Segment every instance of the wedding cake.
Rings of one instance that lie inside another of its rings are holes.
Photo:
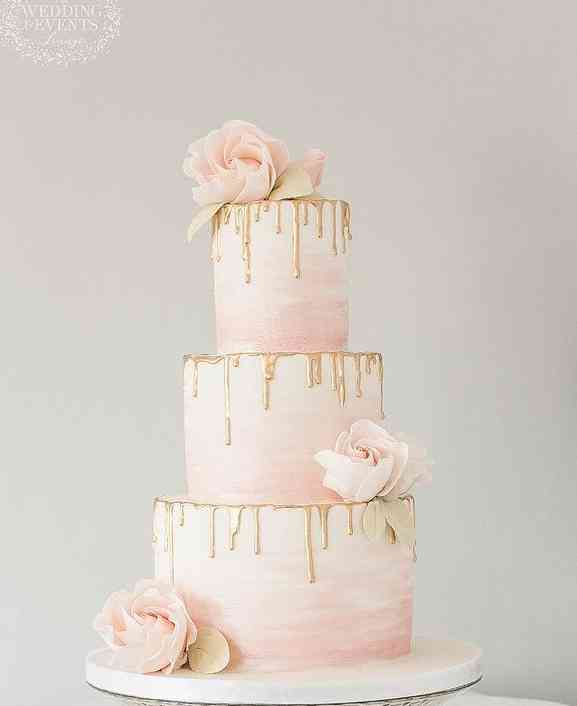
[[[348,350],[347,260],[351,249],[351,207],[347,201],[322,197],[319,189],[326,155],[313,149],[300,161],[291,163],[285,144],[248,123],[233,120],[191,145],[184,172],[197,182],[192,194],[200,207],[189,229],[190,238],[205,225],[210,226],[215,289],[217,352],[184,355],[184,417],[187,492],[154,500],[152,517],[155,576],[110,596],[93,623],[109,647],[108,664],[126,672],[148,673],[173,671],[256,673],[361,665],[376,659],[395,659],[411,651],[415,546],[415,486],[430,479],[430,465],[423,450],[411,438],[385,430],[383,394],[384,362],[381,353]]]

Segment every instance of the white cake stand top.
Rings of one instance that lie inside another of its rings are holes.
[[[160,674],[142,675],[123,672],[107,666],[107,649],[92,652],[86,659],[86,680],[92,687],[137,703],[267,705],[299,705],[356,704],[371,702],[387,702],[400,698],[407,703],[441,703],[451,694],[474,684],[481,679],[480,649],[468,643],[450,640],[428,640],[420,639],[415,641],[411,654],[394,660],[384,660],[353,667],[337,667],[299,672],[270,673],[264,674],[226,672],[215,675],[199,675],[183,669],[170,676]]]

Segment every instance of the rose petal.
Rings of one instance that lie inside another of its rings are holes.
[[[230,660],[230,651],[228,643],[225,637],[217,629],[209,627],[199,628],[197,641],[188,647],[188,662],[192,671],[204,674],[212,674],[220,672],[225,669]]]
[[[162,670],[170,672],[183,664],[187,647],[196,639],[197,632],[182,598],[173,587],[161,581],[144,580],[137,583],[133,592],[119,592],[109,597],[101,613],[94,619],[94,627],[113,649],[108,658],[111,665],[129,672],[146,673]]]
[[[386,483],[391,473],[393,465],[393,459],[389,458],[382,461],[377,466],[365,466],[368,472],[358,489],[356,495],[355,500],[361,502],[371,500],[377,496]]]
[[[301,165],[308,173],[312,183],[313,188],[317,188],[320,184],[327,156],[320,150],[315,148],[308,151],[301,163]]]

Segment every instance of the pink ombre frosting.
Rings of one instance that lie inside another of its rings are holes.
[[[263,373],[261,357],[245,355],[240,358],[238,367],[230,366],[230,412],[231,444],[226,446],[224,433],[225,395],[222,364],[198,364],[198,396],[193,396],[194,365],[190,361],[184,365],[185,444],[188,494],[195,499],[211,502],[262,502],[291,503],[332,501],[339,498],[334,491],[322,485],[322,470],[313,457],[320,449],[332,447],[337,436],[359,418],[377,418],[381,391],[379,379],[375,368],[369,376],[362,365],[362,395],[358,396],[355,388],[356,372],[351,357],[344,359],[345,389],[346,403],[341,407],[336,390],[332,389],[329,355],[322,356],[322,384],[307,387],[305,355],[281,357],[276,362],[274,378],[269,384],[270,406],[265,410],[263,402]]]
[[[184,525],[174,524],[174,583],[192,608],[199,625],[214,625],[227,636],[231,650],[230,670],[257,672],[296,670],[335,665],[360,665],[376,658],[396,658],[409,652],[411,641],[413,574],[412,555],[405,546],[368,541],[360,529],[363,506],[353,507],[353,535],[347,535],[347,509],[338,505],[331,508],[327,518],[328,547],[322,549],[319,513],[311,512],[311,529],[315,582],[308,582],[303,529],[303,513],[301,509],[260,508],[260,554],[254,554],[254,531],[251,508],[244,509],[232,552],[229,548],[229,519],[225,508],[216,510],[214,520],[215,558],[209,558],[210,508],[186,508]],[[160,540],[155,546],[157,577],[169,576],[169,558]],[[162,541],[163,513],[159,509],[154,530]]]
[[[301,224],[300,251],[300,278],[294,277],[292,259],[292,203],[282,201],[282,233],[276,233],[276,204],[271,204],[268,213],[261,209],[259,221],[252,219],[250,253],[251,282],[246,283],[241,241],[234,229],[233,218],[221,227],[222,258],[214,264],[217,347],[218,352],[326,351],[347,349],[349,324],[348,313],[347,256],[341,253],[334,255],[331,249],[331,212],[325,203],[325,232],[322,240],[316,236],[314,207],[310,207],[310,220],[308,225]]]

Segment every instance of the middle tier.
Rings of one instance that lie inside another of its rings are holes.
[[[319,450],[333,449],[338,435],[359,419],[383,419],[383,363],[381,354],[345,352],[287,353],[249,353],[218,355],[186,355],[184,359],[184,393],[185,443],[188,493],[199,501],[229,503],[317,503],[337,500],[336,494],[322,485],[323,470],[313,459]]]

